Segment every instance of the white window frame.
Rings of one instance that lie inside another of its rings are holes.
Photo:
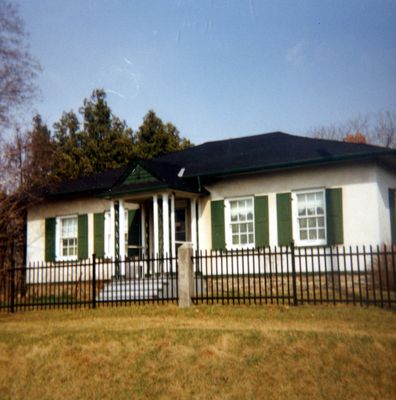
[[[327,244],[327,220],[326,197],[326,193],[324,188],[313,188],[315,189],[298,190],[292,192],[292,217],[293,235],[294,241],[297,246],[318,246]],[[298,208],[298,200],[297,196],[301,194],[312,194],[315,193],[322,193],[323,199],[323,204],[324,216],[323,214],[324,222],[324,239],[300,239],[299,223]]]
[[[228,198],[224,200],[225,208],[225,229],[226,249],[240,249],[255,248],[255,224],[254,201],[254,196],[245,196],[243,197],[238,197]],[[252,204],[252,214],[253,216],[252,221],[246,221],[246,223],[253,223],[253,243],[242,244],[234,245],[232,242],[232,231],[231,224],[232,226],[231,217],[231,203],[235,201],[241,201],[243,200],[251,200]]]
[[[61,216],[56,217],[56,235],[55,239],[56,247],[56,260],[63,261],[68,261],[77,260],[78,258],[78,215],[74,214],[73,215],[69,215]],[[62,247],[63,247],[61,242],[62,240],[62,220],[66,220],[64,219],[76,219],[77,223],[77,234],[76,238],[77,244],[77,248],[76,255],[70,256],[63,256],[62,253]]]

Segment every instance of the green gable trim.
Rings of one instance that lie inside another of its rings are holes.
[[[391,237],[392,245],[396,245],[396,202],[395,200],[396,190],[393,189],[389,189],[389,205],[390,217]]]
[[[277,217],[278,239],[278,246],[289,246],[292,241],[292,220],[291,197],[291,193],[283,193],[281,194],[277,194],[276,198],[277,204]]]
[[[225,237],[225,233],[224,210],[224,200],[220,200],[218,201],[211,201],[211,216],[212,238],[212,249],[215,250],[226,249]]]
[[[326,189],[326,213],[327,235],[327,243],[330,245],[343,244],[344,239],[343,234],[343,215],[342,192],[342,188],[336,188],[334,189]]]
[[[255,224],[255,243],[256,247],[269,247],[269,217],[268,200],[268,196],[257,196],[254,200]]]
[[[85,214],[83,215],[79,215],[78,218],[78,259],[87,259],[88,257],[88,216],[89,215]]]
[[[138,164],[137,164],[130,174],[126,177],[122,184],[127,184],[140,183],[151,182],[157,180],[156,178],[145,169]]]
[[[55,251],[56,219],[54,218],[47,218],[45,221],[45,261],[47,262],[51,262],[55,261]]]
[[[140,247],[142,243],[141,236],[141,210],[137,209],[138,210],[128,210],[128,246],[135,246]],[[139,248],[128,248],[128,257],[137,256],[141,253]]]
[[[168,186],[170,185],[162,184],[161,185],[157,185],[149,186],[142,188],[133,189],[127,188],[123,189],[122,187],[113,193],[111,191],[106,193],[100,194],[96,197],[100,198],[104,198],[109,199],[114,198],[118,198],[123,195],[138,193],[146,192],[149,193],[153,192],[154,193],[159,190],[171,188]],[[184,190],[186,192],[196,193],[196,192]]]
[[[104,256],[104,213],[95,213],[94,216],[94,251],[95,255],[99,258],[103,258]]]

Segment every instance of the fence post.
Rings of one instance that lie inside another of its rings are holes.
[[[291,252],[292,270],[293,293],[293,302],[294,306],[297,306],[298,305],[297,296],[297,290],[296,275],[295,256],[295,250],[294,241],[291,241],[290,248]]]
[[[96,306],[96,256],[95,252],[92,256],[92,264],[93,268],[92,275],[93,292],[92,306],[95,310]]]
[[[193,286],[193,264],[192,260],[193,252],[192,244],[184,243],[178,250],[178,289],[179,307],[183,308],[192,306]]]

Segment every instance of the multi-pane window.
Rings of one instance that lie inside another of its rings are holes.
[[[60,219],[60,254],[62,258],[67,259],[73,258],[77,257],[77,253],[78,223],[77,217],[64,217]]]
[[[326,244],[325,205],[325,201],[324,190],[318,190],[320,191],[315,191],[296,193],[297,207],[297,228],[298,242],[301,244]]]
[[[249,247],[254,246],[255,241],[254,236],[254,205],[253,198],[246,198],[242,199],[229,200],[228,203],[229,208],[228,217],[229,228],[228,233],[228,238],[227,242],[230,247]]]

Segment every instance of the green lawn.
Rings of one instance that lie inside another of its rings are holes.
[[[259,399],[396,399],[396,313],[371,307],[317,306],[292,308],[277,306],[197,306],[183,311],[175,306],[158,306],[151,305],[89,310],[25,312],[12,315],[0,314],[0,399]]]

